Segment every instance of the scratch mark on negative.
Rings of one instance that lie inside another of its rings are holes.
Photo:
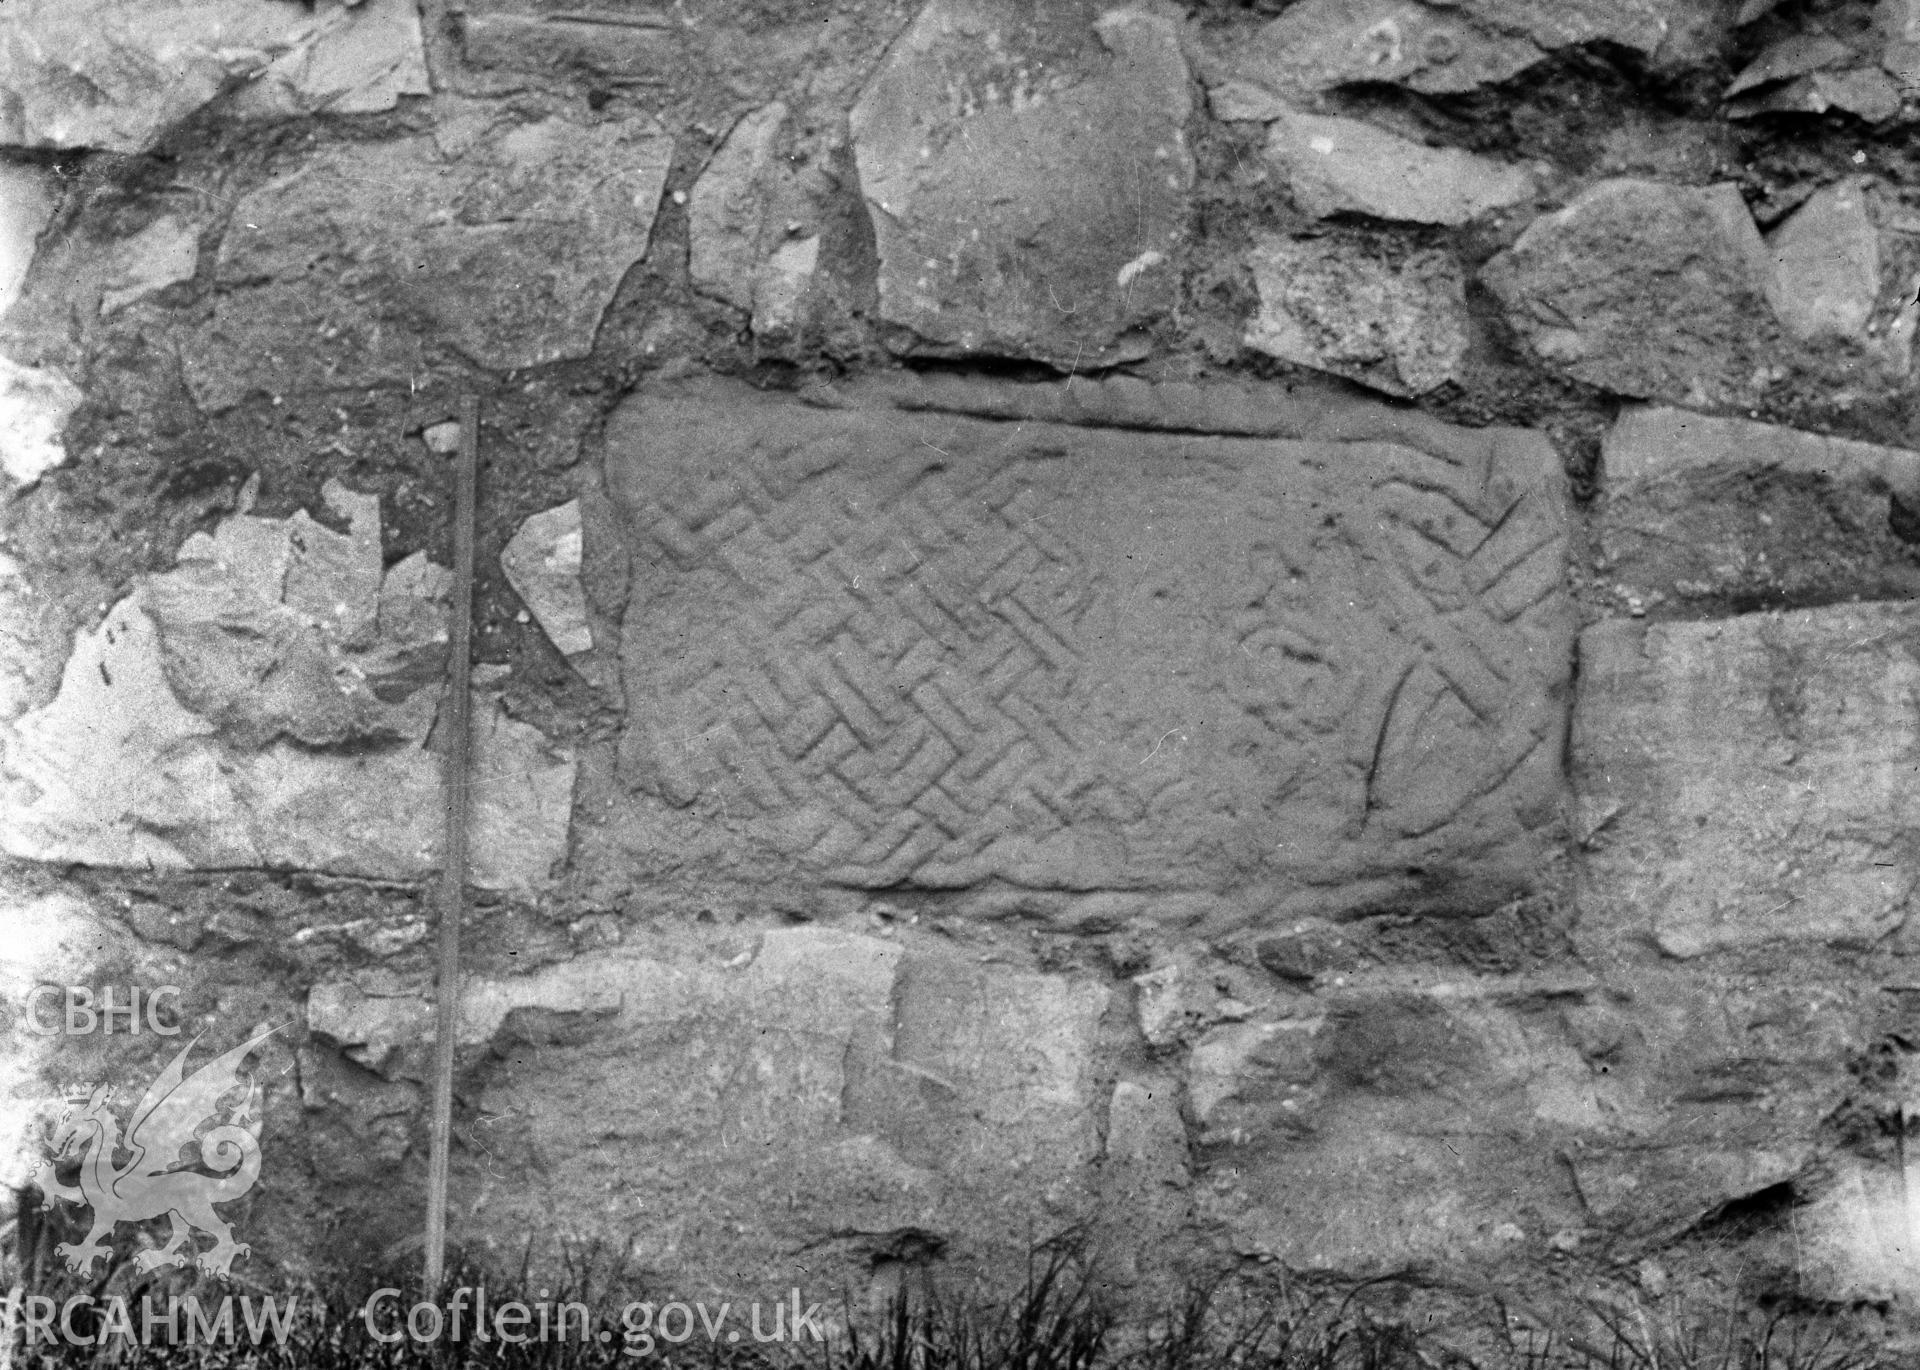
[[[1167,738],[1181,731],[1177,728],[1173,728],[1162,734],[1156,741],[1153,748],[1139,765],[1143,766],[1150,762],[1159,751]]]

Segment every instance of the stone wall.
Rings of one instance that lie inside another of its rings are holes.
[[[1536,1296],[1591,1280],[1905,1306],[1902,1148],[1920,989],[1908,964],[1920,813],[1920,437],[1911,340],[1920,312],[1920,6],[1737,0],[764,3],[501,0],[13,0],[0,46],[0,797],[8,1124],[31,1132],[22,1185],[65,1089],[108,1081],[127,1105],[194,1032],[205,1056],[256,1035],[261,1181],[230,1210],[260,1271],[320,1277],[405,1258],[421,1222],[453,450],[461,395],[483,401],[473,911],[457,1085],[453,1235],[468,1254],[512,1266],[600,1240],[656,1287],[886,1292],[913,1276],[1017,1281],[1035,1243],[1074,1230],[1120,1294],[1236,1262]],[[64,1031],[60,994],[163,987],[182,1034]]]

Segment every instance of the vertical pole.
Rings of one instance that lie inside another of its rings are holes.
[[[443,863],[438,903],[438,959],[425,1262],[425,1294],[436,1297],[443,1286],[451,1131],[452,1085],[460,993],[460,937],[467,901],[468,831],[471,733],[470,701],[471,639],[478,434],[478,398],[470,394],[463,399],[460,442],[455,477],[454,546],[444,764],[447,811]]]

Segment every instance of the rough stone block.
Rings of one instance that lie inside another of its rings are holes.
[[[1509,250],[1488,263],[1482,278],[1502,302],[1515,329],[1541,359],[1590,384],[1638,397],[1659,396],[1714,404],[1751,391],[1774,355],[1773,265],[1736,185],[1695,188],[1620,178],[1593,186],[1564,208],[1534,221]]]
[[[499,110],[473,109],[447,119],[433,137],[323,148],[294,170],[243,197],[221,247],[214,276],[221,288],[213,321],[182,348],[183,368],[197,400],[207,408],[227,408],[249,394],[402,382],[420,373],[424,346],[453,345],[481,365],[507,371],[585,355],[623,274],[645,250],[672,146],[656,125],[577,124],[559,117],[498,128]]]
[[[1144,9],[1101,10],[1096,0],[1068,0],[1038,8],[1005,0],[932,0],[891,49],[850,115],[857,163],[877,238],[881,316],[910,332],[907,350],[953,355],[985,354],[1032,358],[1061,366],[1097,366],[1144,351],[1143,338],[1121,336],[1172,305],[1178,280],[1169,265],[1185,232],[1187,194],[1194,174],[1183,131],[1190,109],[1187,72],[1174,23]]]
[[[1920,567],[1912,553],[1913,511],[1920,510],[1920,453],[1754,422],[1655,406],[1626,408],[1603,442],[1605,497],[1596,507],[1597,568],[1629,602],[1656,608],[1664,602],[1683,613],[1806,607],[1854,598],[1895,599],[1920,595]]]
[[[1669,956],[1685,958],[1721,950],[1800,942],[1871,948],[1903,925],[1916,878],[1908,859],[1920,794],[1920,731],[1910,706],[1920,675],[1914,647],[1920,614],[1911,604],[1873,604],[1685,623],[1603,622],[1581,637],[1582,685],[1575,717],[1573,761],[1588,849],[1582,895],[1582,937],[1594,955],[1617,960],[1649,941]]]
[[[1322,237],[1266,235],[1248,255],[1261,305],[1249,324],[1244,344],[1280,359],[1354,379],[1384,393],[1400,396],[1422,395],[1459,376],[1468,345],[1464,275],[1457,260],[1445,251]]]
[[[502,551],[501,562],[504,573],[558,651],[569,657],[592,650],[593,643],[584,592],[580,579],[583,540],[579,502],[575,500],[528,517]]]
[[[714,381],[642,392],[610,421],[605,469],[635,563],[622,647],[629,715],[619,755],[640,829],[661,833],[673,807],[726,816],[738,869],[754,862],[849,886],[966,887],[999,878],[1040,890],[1234,891],[1237,914],[1373,907],[1464,908],[1531,883],[1560,806],[1559,752],[1569,660],[1560,475],[1545,443],[1508,432],[1449,429],[1358,404],[1321,408],[1271,400],[1248,424],[1323,438],[1295,441],[990,421],[901,408],[886,394],[822,409]],[[1076,403],[1067,387],[964,388],[904,402],[1138,412],[1205,427],[1231,421],[1232,394],[1098,390]]]

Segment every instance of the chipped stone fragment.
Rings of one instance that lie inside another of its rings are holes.
[[[581,578],[583,544],[579,502],[575,500],[527,518],[501,553],[501,564],[507,578],[554,645],[563,655],[572,656],[591,650],[593,641],[586,617],[587,610]]]
[[[1353,379],[1385,393],[1402,396],[1421,395],[1459,376],[1468,343],[1463,273],[1451,254],[1433,249],[1408,249],[1393,259],[1363,243],[1343,238],[1265,235],[1247,256],[1260,297],[1260,309],[1248,327],[1244,344],[1281,359]]]

